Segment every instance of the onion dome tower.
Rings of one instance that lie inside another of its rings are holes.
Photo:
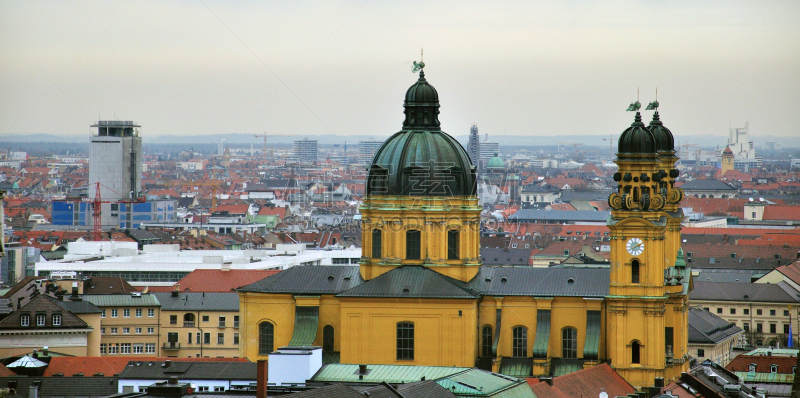
[[[668,175],[661,167],[668,163],[672,166],[674,151],[671,147],[672,135],[657,118],[651,128],[643,125],[638,101],[628,109],[636,112],[634,122],[620,135],[616,162],[620,170],[612,177],[617,183],[617,192],[612,193],[609,198],[612,211],[608,221],[611,243],[611,265],[609,294],[606,298],[606,311],[608,356],[614,368],[632,385],[640,387],[650,385],[656,376],[672,381],[688,368],[688,320],[688,283],[690,276],[686,267],[676,267],[675,258],[680,239],[680,218],[675,226],[672,214],[666,208],[669,184],[665,185]]]
[[[366,279],[371,279],[400,266],[421,264],[445,275],[467,282],[476,274],[480,265],[479,256],[479,215],[481,209],[478,205],[476,169],[463,147],[451,136],[441,130],[438,117],[440,105],[437,90],[425,79],[425,73],[421,70],[417,81],[407,90],[404,103],[405,115],[401,131],[393,135],[378,149],[368,170],[364,202],[360,209],[362,216],[362,244],[364,251],[361,261],[361,275]]]

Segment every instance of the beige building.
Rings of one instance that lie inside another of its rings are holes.
[[[239,297],[237,293],[197,293],[173,291],[166,293],[155,293],[161,306],[161,338],[163,343],[160,352],[161,357],[238,357],[240,333],[239,328]]]
[[[160,342],[160,303],[154,294],[144,293],[124,294],[86,295],[82,296],[84,300],[93,304],[101,309],[100,320],[101,339],[99,350],[99,355],[139,355],[156,356],[159,351],[158,347]]]
[[[688,317],[689,335],[688,345],[689,355],[701,362],[708,359],[722,366],[727,365],[732,359],[731,351],[733,347],[738,345],[743,335],[742,329],[702,308],[696,307],[690,309]]]
[[[694,281],[694,289],[689,296],[691,306],[705,309],[744,330],[747,345],[764,346],[785,346],[791,326],[796,342],[798,327],[798,310],[800,310],[800,294],[784,281],[776,284],[756,283],[721,282],[704,282]]]

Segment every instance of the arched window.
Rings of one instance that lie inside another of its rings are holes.
[[[417,260],[421,258],[421,232],[417,230],[410,230],[406,232],[406,259]]]
[[[562,330],[562,358],[573,359],[577,358],[577,328],[567,327]]]
[[[414,360],[414,324],[411,322],[399,322],[397,325],[397,360]]]
[[[493,336],[492,327],[486,324],[482,329],[481,336],[481,355],[484,357],[491,357],[492,355]]]
[[[372,234],[372,258],[382,258],[382,233],[380,229],[373,229]]]
[[[640,343],[637,341],[633,341],[631,344],[631,363],[634,364],[639,364],[641,363],[640,354]]]
[[[512,357],[527,357],[527,328],[523,326],[517,326],[512,329]]]
[[[194,327],[195,325],[195,315],[191,313],[186,313],[183,318],[184,323],[184,327]]]
[[[638,260],[633,260],[631,263],[631,283],[637,284],[640,283],[640,264]]]
[[[454,260],[459,259],[459,231],[455,230],[449,230],[447,234],[447,260]]]
[[[259,324],[259,355],[267,355],[273,351],[274,337],[274,325],[271,323],[266,321]]]
[[[332,325],[326,325],[323,329],[323,352],[330,353],[334,352],[334,329]]]

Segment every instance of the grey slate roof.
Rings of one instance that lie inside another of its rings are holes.
[[[57,305],[70,312],[74,314],[99,313],[102,311],[99,308],[90,302],[86,301],[75,301],[63,300],[65,301],[53,300]]]
[[[591,297],[603,297],[609,294],[610,274],[610,268],[580,268],[576,267],[554,268],[502,267],[483,266],[470,284],[473,287],[487,295],[500,296],[523,296],[527,295],[540,296],[568,296]]]
[[[422,266],[404,266],[394,269],[375,278],[365,282],[358,286],[339,294],[338,297],[391,297],[414,298],[459,298],[474,299],[479,297],[480,293],[472,288],[467,284],[458,280],[445,276],[437,272]]]
[[[694,289],[689,296],[689,300],[732,301],[766,302],[795,303],[799,301],[796,297],[786,291],[789,287],[780,286],[786,282],[775,284],[755,283],[749,284],[730,282],[708,282],[694,281]]]
[[[172,292],[158,292],[154,294],[161,305],[161,311],[230,311],[239,312],[239,298],[238,293],[233,292],[229,293],[213,293],[191,292],[179,292],[178,297],[172,297]]]
[[[694,307],[689,309],[688,320],[688,328],[689,336],[688,340],[690,344],[718,344],[730,337],[742,332],[742,330],[733,323],[731,323],[701,308]]]
[[[687,182],[680,186],[684,191],[730,191],[734,192],[738,190],[721,181],[713,179],[707,180],[698,179]]]
[[[480,250],[480,256],[483,261],[484,265],[503,265],[526,266],[529,264],[531,253],[531,249],[517,248],[490,248],[482,247]]]
[[[726,282],[749,283],[753,280],[765,275],[770,270],[737,269],[714,268],[700,269],[692,267],[692,274],[699,272],[699,275],[693,277],[695,282]]]
[[[89,398],[98,397],[102,397],[117,394],[118,388],[118,379],[115,377],[105,377],[86,375],[83,377],[8,377],[0,378],[0,388],[7,388],[9,382],[13,381],[17,382],[16,393],[13,397],[29,398],[29,386],[35,381],[41,382],[38,393],[39,397],[49,398],[50,397],[85,397]]]
[[[605,222],[610,215],[610,211],[562,210],[546,210],[522,209],[508,217],[510,221],[526,221],[530,220],[551,221],[571,222],[580,221]]]
[[[99,307],[132,307],[136,306],[143,307],[150,307],[159,306],[160,304],[155,295],[151,293],[142,293],[141,295],[123,294],[82,295],[82,299],[91,303]]]
[[[123,371],[119,374],[119,379],[163,380],[173,376],[178,377],[180,381],[193,379],[206,380],[214,379],[219,380],[256,380],[256,370],[257,364],[253,362],[171,362],[169,367],[164,367],[165,361],[130,361]]]
[[[296,266],[285,270],[254,283],[237,289],[238,291],[247,292],[278,293],[305,294],[337,294],[363,283],[359,270],[359,265],[351,266]]]

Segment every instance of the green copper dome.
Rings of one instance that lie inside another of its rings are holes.
[[[475,170],[466,151],[453,137],[441,131],[438,116],[439,110],[438,93],[425,79],[422,71],[418,81],[407,90],[404,105],[406,118],[403,123],[403,129],[386,140],[376,153],[369,168],[366,191],[367,195],[446,196],[470,196],[477,194],[477,181]]]
[[[657,109],[648,128],[654,136],[656,144],[656,150],[659,152],[674,152],[674,139],[673,135],[669,129],[665,127],[660,119]]]
[[[636,111],[635,122],[620,135],[618,143],[618,157],[622,158],[626,155],[634,155],[651,154],[655,155],[656,151],[656,142],[652,132],[643,124],[640,113]]]
[[[495,153],[495,156],[491,158],[488,162],[486,167],[490,169],[504,169],[505,165],[503,161],[498,155],[499,154]]]

